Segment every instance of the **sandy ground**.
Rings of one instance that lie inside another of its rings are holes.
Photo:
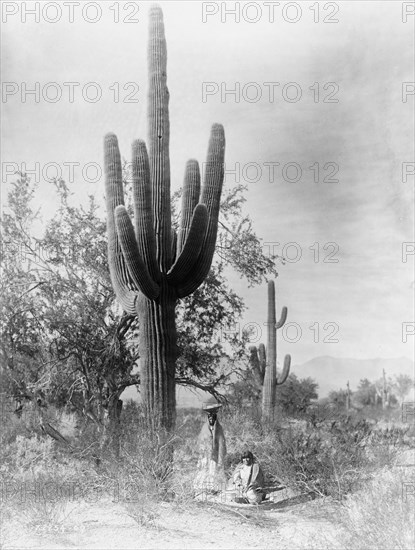
[[[347,534],[342,525],[342,506],[327,498],[312,500],[305,495],[297,495],[287,489],[272,493],[270,502],[260,506],[238,505],[222,497],[201,501],[192,500],[180,505],[176,503],[129,502],[108,495],[94,503],[77,500],[47,511],[48,521],[33,521],[35,509],[28,508],[25,513],[17,508],[6,524],[3,516],[0,550],[20,550],[29,549],[56,550],[61,549],[98,550],[146,550],[241,549],[250,548],[292,550],[346,549]],[[402,454],[396,466],[413,472],[415,458],[414,449]]]
[[[84,550],[95,549],[214,549],[275,548],[291,550],[295,548],[335,548],[342,532],[336,523],[336,505],[327,502],[290,498],[282,498],[279,503],[263,506],[240,506],[209,502],[189,504],[181,508],[176,505],[165,503],[150,510],[141,507],[139,503],[126,505],[109,501],[95,504],[81,503],[70,503],[63,513],[60,522],[35,528],[30,531],[14,520],[4,529],[2,549],[80,549]]]

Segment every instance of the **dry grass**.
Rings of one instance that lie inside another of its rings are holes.
[[[124,503],[124,508],[128,516],[132,518],[139,528],[144,528],[160,530],[161,527],[158,521],[161,517],[161,511],[160,502],[157,501],[152,494],[146,494],[145,492],[141,492],[135,502],[130,502]]]
[[[31,500],[19,506],[19,510],[20,514],[19,519],[23,527],[32,532],[41,533],[50,533],[62,531],[70,515],[74,511],[68,500],[51,500],[44,498],[36,500]]]
[[[349,534],[346,547],[351,548],[408,550],[415,547],[415,473],[413,468],[396,466],[386,467],[376,473],[372,480],[355,494],[349,496],[345,504],[345,513],[342,519],[343,524]]]

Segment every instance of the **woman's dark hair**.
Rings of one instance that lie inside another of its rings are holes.
[[[247,450],[243,452],[241,456],[241,460],[245,458],[249,458],[252,462],[254,459],[254,457],[251,451]]]

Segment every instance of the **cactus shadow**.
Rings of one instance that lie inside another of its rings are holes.
[[[277,502],[265,500],[260,506],[262,510],[284,509],[293,506],[303,504],[310,501],[315,499],[317,497],[312,493],[305,493],[307,494],[302,494],[289,497],[286,498]]]

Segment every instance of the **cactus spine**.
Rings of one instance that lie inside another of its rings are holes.
[[[282,385],[286,381],[290,371],[291,358],[290,354],[285,356],[283,370],[281,376],[277,376],[277,330],[283,327],[287,318],[287,308],[283,307],[279,321],[276,321],[275,286],[274,281],[269,281],[268,286],[268,309],[267,330],[267,350],[262,343],[257,347],[251,347],[250,361],[257,380],[263,385],[262,398],[262,415],[263,421],[272,421],[274,418],[274,414],[276,399],[276,385]]]
[[[112,282],[117,298],[125,310],[139,317],[140,336],[141,396],[147,416],[155,425],[171,430],[175,421],[175,380],[176,344],[175,307],[177,300],[191,294],[202,284],[210,269],[216,241],[220,199],[224,172],[224,154],[225,142],[223,126],[217,124],[213,125],[209,142],[204,184],[201,194],[199,164],[194,160],[188,161],[185,172],[180,230],[177,238],[171,226],[168,91],[166,80],[167,54],[162,11],[157,5],[150,8],[150,23],[148,57],[149,68],[148,123],[149,155],[144,141],[135,140],[132,147],[132,171],[134,210],[134,227],[124,205],[121,159],[116,136],[109,133],[105,138],[105,159],[109,269]]]

